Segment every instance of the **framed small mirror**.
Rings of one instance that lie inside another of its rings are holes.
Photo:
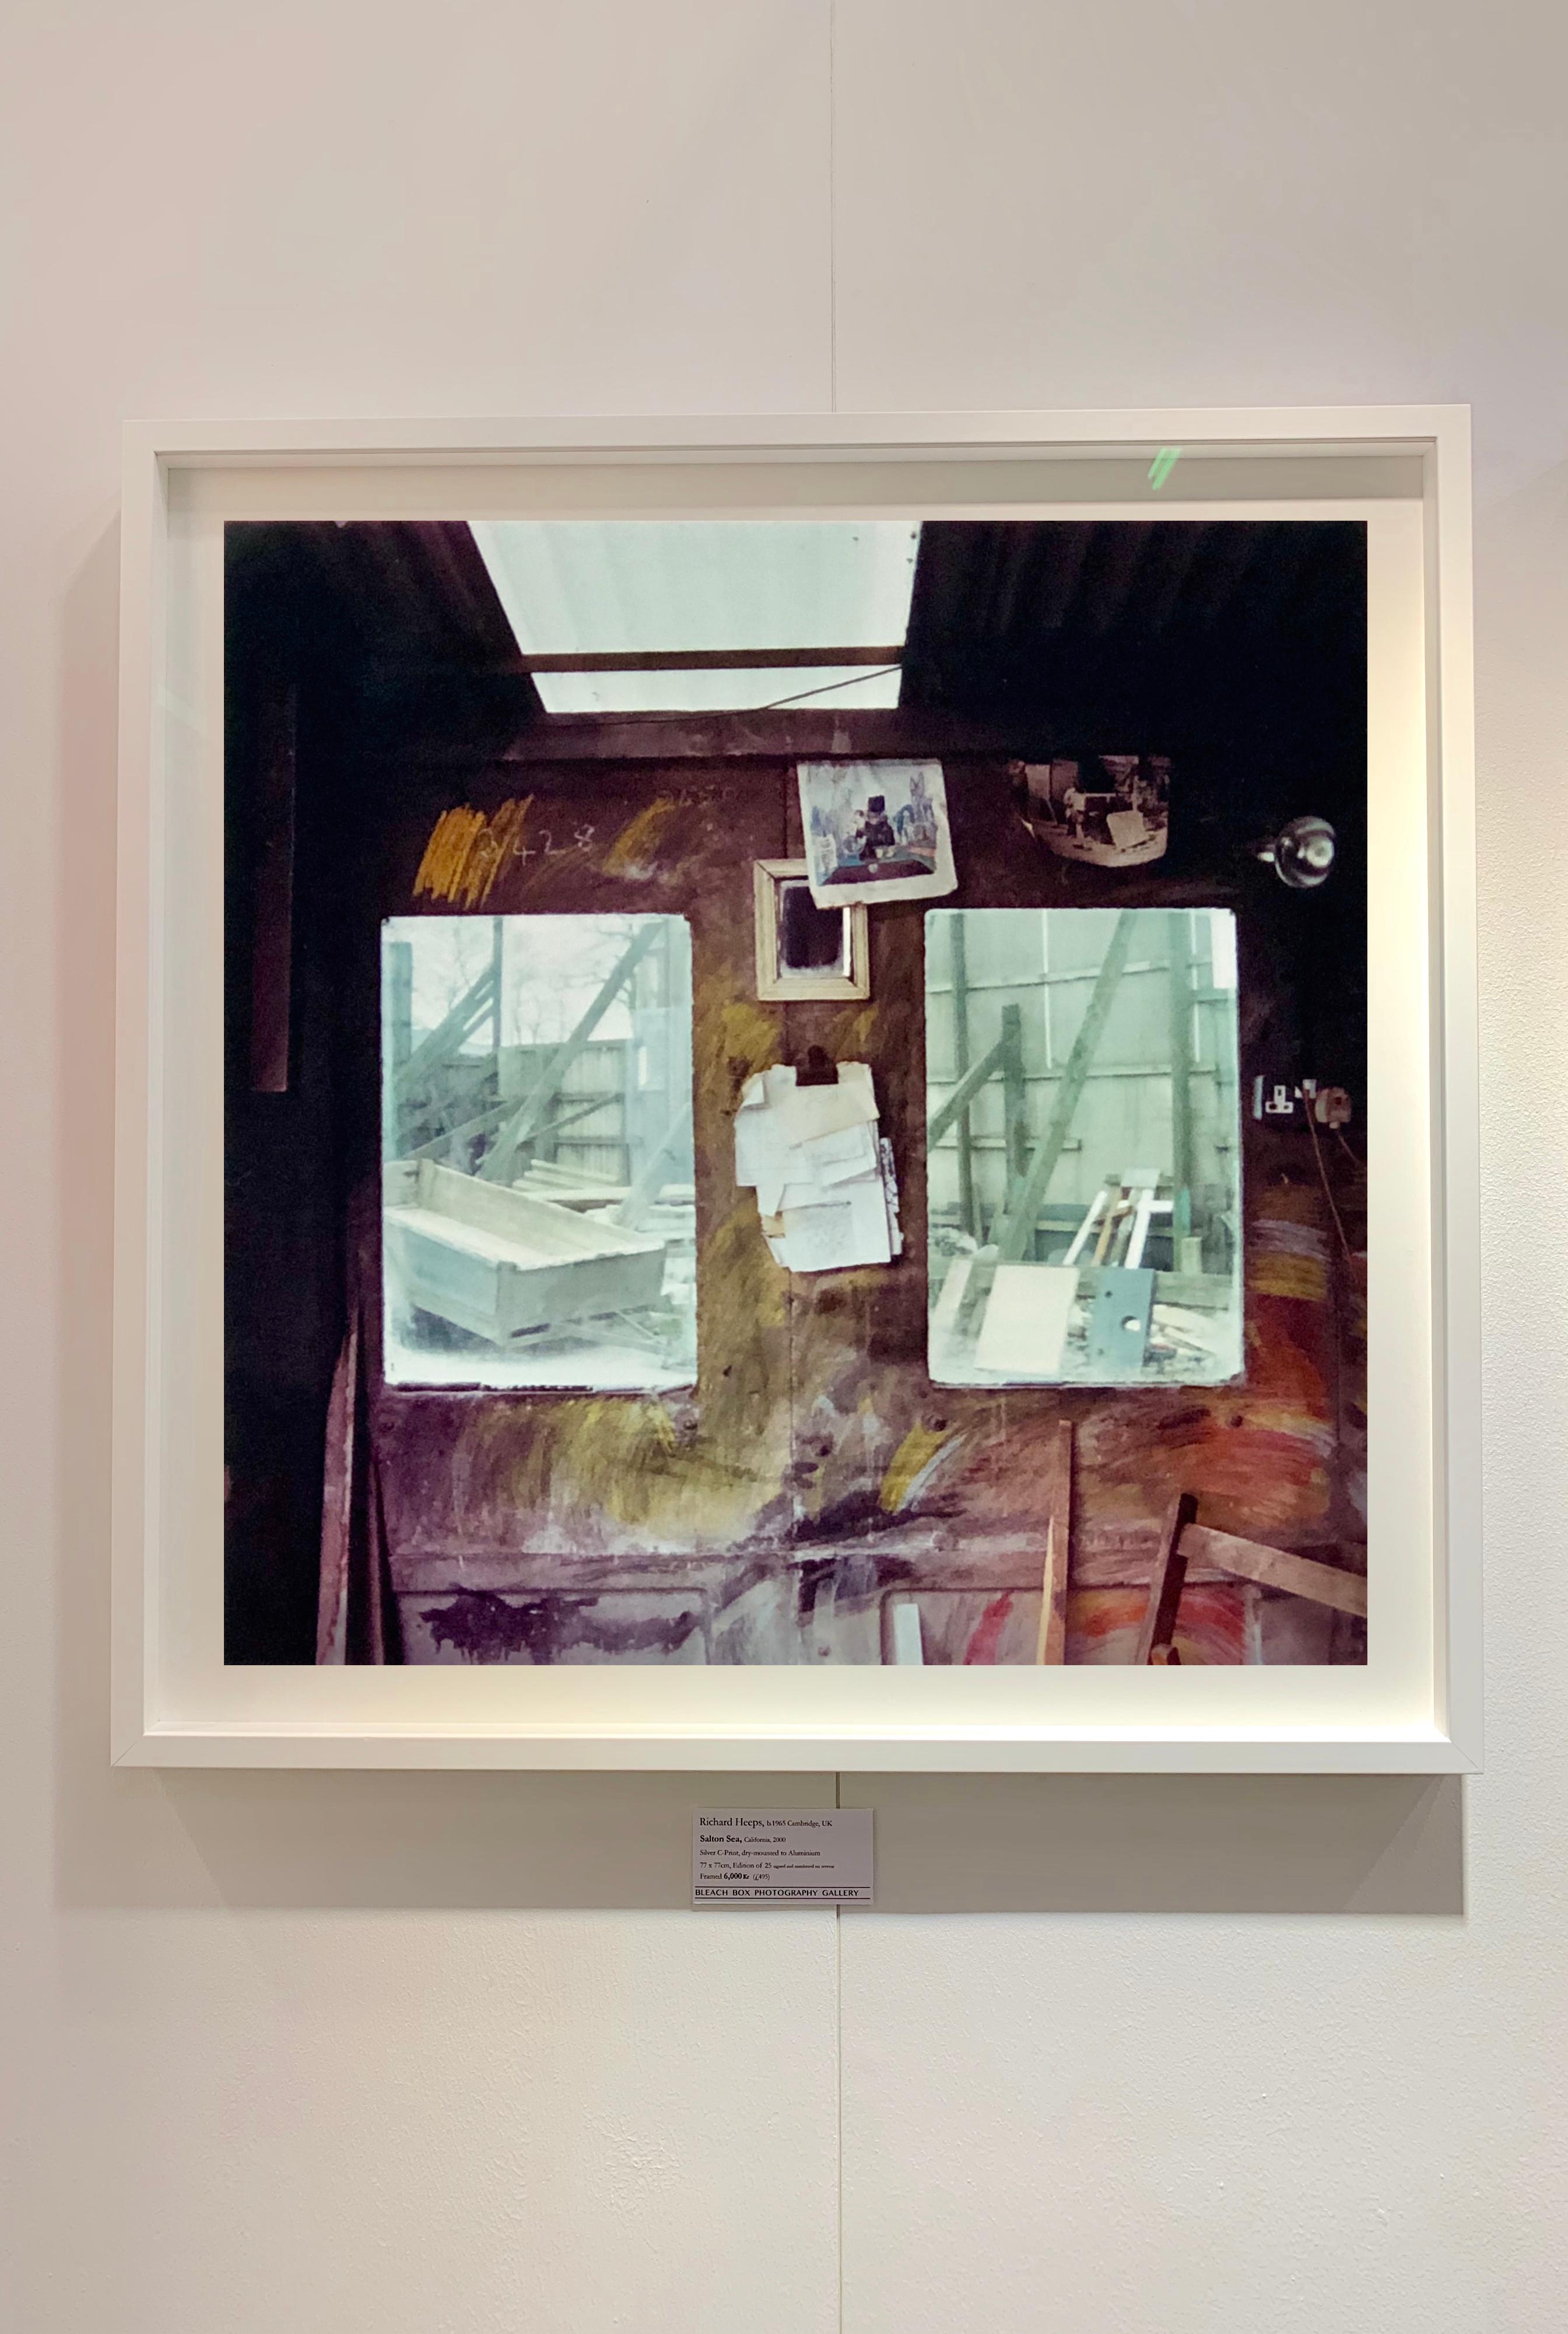
[[[804,859],[754,862],[757,995],[761,1001],[809,1001],[866,998],[870,993],[867,909],[862,904],[824,910],[811,898],[808,863]]]

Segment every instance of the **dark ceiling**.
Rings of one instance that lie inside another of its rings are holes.
[[[927,522],[922,532],[904,664],[902,706],[988,719],[1020,714],[1100,721],[1147,698],[1134,719],[1187,728],[1173,700],[1220,672],[1268,670],[1290,695],[1292,671],[1312,664],[1319,698],[1361,687],[1365,616],[1364,529],[1356,522],[1231,521],[1113,521]],[[463,522],[236,525],[228,528],[231,593],[258,587],[295,598],[316,653],[348,662],[365,681],[477,674],[507,678],[513,712],[529,720],[547,721],[484,564]]]

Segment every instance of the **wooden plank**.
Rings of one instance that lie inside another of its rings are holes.
[[[1173,908],[1166,915],[1169,955],[1168,999],[1173,1162],[1173,1262],[1181,1259],[1180,1241],[1191,1233],[1191,1190],[1195,1176],[1194,1116],[1191,1095],[1192,1058],[1192,979],[1186,911]]]
[[[1125,970],[1136,924],[1136,911],[1124,910],[1118,918],[1066,1066],[1049,1124],[998,1235],[996,1245],[1001,1261],[1021,1261],[1031,1243],[1038,1212],[1071,1128],[1073,1118]]]
[[[982,1058],[969,1068],[930,1119],[926,1132],[927,1149],[934,1148],[962,1113],[965,1111],[982,1085],[1002,1066],[1002,1046],[1000,1040]]]
[[[740,670],[898,666],[903,654],[902,645],[893,646],[577,652],[525,654],[518,660],[522,669],[530,674]]]
[[[487,964],[436,1029],[422,1039],[394,1075],[394,1087],[400,1095],[406,1094],[428,1070],[455,1055],[493,1005],[494,962]]]
[[[962,912],[953,917],[950,926],[954,1065],[961,1085],[972,1064],[968,1000],[966,921]],[[977,1210],[973,1170],[973,1143],[970,1110],[966,1104],[957,1117],[957,1153],[961,1219],[965,1231],[978,1241],[982,1236],[982,1226]]]
[[[518,1152],[544,1128],[564,1079],[600,1021],[644,957],[661,937],[662,926],[652,917],[637,933],[570,1034],[551,1054],[541,1075],[513,1116],[504,1124],[479,1165],[479,1174],[488,1181],[506,1180]]]
[[[1363,1618],[1368,1615],[1366,1578],[1295,1554],[1205,1527],[1190,1525],[1184,1535],[1184,1550],[1190,1562],[1211,1566],[1226,1574],[1310,1599],[1346,1614]]]
[[[1065,1663],[1068,1595],[1070,1577],[1074,1449],[1074,1430],[1071,1423],[1063,1423],[1057,1430],[1049,1456],[1045,1484],[1047,1519],[1046,1548],[1036,1661],[1045,1665]]]
[[[1002,758],[1021,749],[1022,729],[937,712],[847,707],[837,710],[827,699],[820,705],[712,712],[532,716],[519,704],[515,728],[495,757],[497,764],[698,759],[717,764],[745,757],[789,760],[845,753],[866,758],[918,758],[967,755]],[[474,754],[452,752],[450,719],[424,724],[416,709],[399,723],[398,749],[440,758],[442,749],[471,768]],[[516,686],[533,690],[533,680],[518,675]],[[488,684],[504,695],[506,682]]]
[[[998,1263],[1021,1262],[1031,1249],[1039,1212],[1071,1129],[1074,1116],[1126,967],[1136,926],[1137,910],[1123,910],[1119,915],[1064,1070],[1049,1122],[1021,1182],[1015,1186],[992,1237],[996,1257],[975,1258],[960,1304],[959,1326],[963,1335],[973,1335],[989,1300]]]
[[[327,1413],[324,1469],[322,1530],[315,1660],[318,1664],[340,1664],[347,1661],[358,1372],[358,1315],[352,1315],[334,1371]]]
[[[1008,1002],[1002,1008],[1002,1033],[1005,1162],[1002,1214],[1008,1213],[1027,1173],[1029,1162],[1029,1135],[1022,1032],[1022,1008],[1019,1002]]]
[[[1197,1505],[1193,1495],[1183,1492],[1174,1498],[1165,1518],[1150,1577],[1147,1604],[1133,1658],[1134,1665],[1150,1665],[1157,1654],[1171,1650],[1188,1558],[1185,1545]]]

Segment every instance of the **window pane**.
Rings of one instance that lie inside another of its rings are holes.
[[[1240,1148],[1234,921],[1226,910],[932,910],[926,919],[930,1374],[939,1384],[1212,1384],[1235,1377],[1242,1369]]]
[[[392,918],[382,927],[382,1054],[384,1375],[391,1384],[653,1390],[692,1384],[696,1361],[690,928],[678,916],[543,916]]]

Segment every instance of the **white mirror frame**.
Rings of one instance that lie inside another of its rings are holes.
[[[1358,408],[515,423],[217,422],[128,426],[123,511],[119,881],[111,1757],[143,1765],[783,1770],[1461,1771],[1480,1764],[1479,1309],[1468,412],[1463,408]],[[957,516],[1365,517],[1369,530],[1370,1004],[1370,1565],[1369,1663],[1343,1668],[225,1667],[222,1658],[222,526],[227,518],[868,514]],[[1176,448],[1181,459],[1157,486],[1149,465]]]

